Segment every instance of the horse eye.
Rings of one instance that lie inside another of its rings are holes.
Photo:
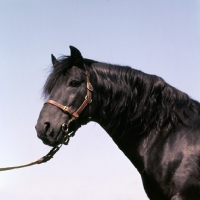
[[[70,84],[70,86],[74,87],[78,87],[80,84],[80,82],[76,81],[71,81]]]

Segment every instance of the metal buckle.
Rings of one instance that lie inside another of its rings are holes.
[[[66,106],[64,106],[63,109],[64,112],[68,112],[68,107]]]
[[[92,92],[93,91],[93,87],[91,83],[89,82],[87,82],[87,89]]]
[[[86,94],[85,99],[86,100],[88,100],[88,96]],[[92,103],[92,98],[89,103],[88,101],[89,104]]]

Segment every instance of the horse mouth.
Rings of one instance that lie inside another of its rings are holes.
[[[57,146],[61,144],[63,144],[67,145],[69,141],[69,138],[75,135],[76,130],[72,130],[70,129],[66,131],[61,127],[59,131],[55,134],[54,130],[53,132],[52,130],[48,136],[38,136],[46,146],[47,145],[54,147]]]
[[[55,146],[59,145],[63,143],[64,135],[65,135],[63,131],[61,129],[56,136],[54,140],[54,142],[53,146]]]
[[[36,129],[38,138],[42,140],[42,141],[45,145],[54,146],[52,147],[59,145],[63,143],[63,141],[65,134],[63,130],[62,129],[61,127],[58,131],[50,130],[43,132],[38,131],[37,126]]]

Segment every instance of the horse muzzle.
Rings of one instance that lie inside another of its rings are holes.
[[[52,128],[52,125],[48,122],[42,123],[44,124],[37,123],[35,127],[37,132],[37,136],[42,140],[44,144],[51,146],[55,146],[61,144],[67,145],[69,141],[70,137],[74,136],[77,129],[79,128],[76,123],[71,123],[77,118],[73,118],[73,117],[66,123],[62,123],[59,128],[58,127],[56,132],[54,128]]]

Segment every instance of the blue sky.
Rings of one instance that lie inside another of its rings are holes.
[[[1,94],[0,103],[0,167],[27,163],[35,160],[46,154],[50,149],[37,138],[34,127],[43,104],[41,93],[43,85],[46,79],[51,62],[50,57],[51,52],[57,57],[61,55],[69,55],[69,45],[73,45],[79,49],[84,57],[106,62],[127,65],[151,74],[159,75],[172,85],[188,94],[196,100],[200,100],[200,4],[200,0],[161,0],[100,0],[37,0],[33,1],[17,0],[0,0],[0,90]],[[139,175],[128,159],[122,153],[103,129],[97,123],[90,123],[79,130],[68,146],[62,148],[55,158],[48,163],[27,168],[4,172],[0,172],[0,196],[2,200],[51,200],[55,199],[90,200],[147,200]]]

